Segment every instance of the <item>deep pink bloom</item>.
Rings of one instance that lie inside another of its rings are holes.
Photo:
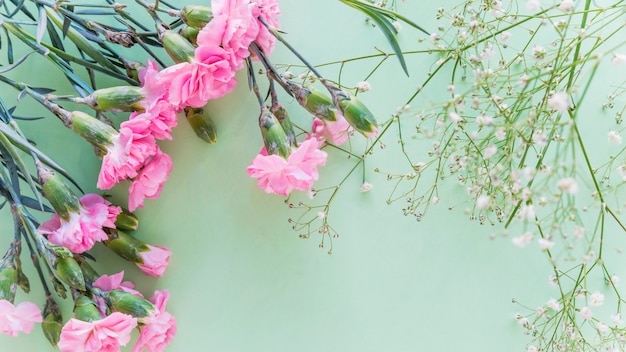
[[[145,98],[140,103],[141,105],[146,111],[151,110],[154,105],[166,98],[167,91],[169,82],[162,80],[159,74],[158,65],[149,59],[146,66],[139,71],[138,77],[141,83],[141,92]]]
[[[46,234],[48,239],[51,243],[65,246],[74,253],[82,253],[92,248],[96,241],[103,241],[108,238],[107,234],[103,231],[103,227],[111,228],[115,228],[115,220],[117,216],[121,211],[121,208],[112,205],[100,195],[94,194],[88,194],[80,198],[81,207],[77,213],[71,213],[68,221],[61,220],[57,214],[53,214],[51,218],[40,226],[39,230],[42,234]]]
[[[309,139],[301,143],[298,148],[293,151],[286,160],[277,155],[268,155],[261,153],[255,157],[251,164],[246,171],[251,177],[258,179],[257,186],[261,188],[267,193],[273,193],[286,196],[290,194],[293,190],[308,190],[319,177],[317,167],[325,164],[327,153],[319,149],[322,142],[315,139]]]
[[[73,318],[68,321],[62,328],[60,339],[58,346],[61,352],[120,352],[120,346],[126,345],[130,340],[132,331],[137,325],[137,319],[129,315],[118,312],[113,312],[112,314],[102,319],[90,322],[83,321]]]
[[[338,114],[336,121],[322,120],[318,118],[315,118],[312,125],[313,136],[318,139],[328,140],[330,142],[336,145],[341,145],[347,141],[350,133],[353,129],[344,117]]]
[[[158,312],[144,320],[145,325],[140,327],[140,334],[136,345],[133,347],[132,352],[142,352],[145,348],[149,352],[159,352],[164,351],[167,346],[171,341],[177,331],[176,318],[164,310],[169,298],[169,293],[167,290],[161,291],[156,290],[154,296],[149,300],[157,307]]]
[[[121,123],[119,134],[112,136],[112,145],[108,146],[106,155],[103,158],[102,165],[98,179],[97,187],[101,189],[110,189],[117,183],[125,179],[135,177],[148,158],[156,153],[157,147],[154,136],[150,133],[150,122],[146,119],[133,119]]]
[[[140,297],[144,296],[138,291],[134,290],[135,286],[132,282],[128,281],[122,282],[124,274],[124,270],[120,272],[112,275],[103,275],[93,282],[93,286],[100,289],[104,291],[121,290],[135,295]]]
[[[172,162],[169,156],[157,149],[157,153],[148,160],[137,176],[133,180],[129,188],[129,197],[128,206],[130,211],[134,211],[139,207],[143,207],[144,198],[154,199],[158,198],[165,182],[172,168]]]
[[[248,0],[213,0],[211,3],[213,14],[213,19],[198,33],[197,42],[199,47],[216,45],[222,47],[234,55],[231,57],[234,68],[239,69],[243,67],[243,60],[249,56],[249,45],[256,39],[259,29],[257,21],[253,14],[253,8],[256,6]]]
[[[235,78],[235,69],[231,62],[231,53],[217,45],[206,45],[195,49],[195,61],[180,63],[169,67],[160,72],[162,79],[167,80],[170,84],[168,95],[168,101],[179,111],[187,106],[196,107],[202,107],[211,99],[219,98],[233,90],[237,82]]]
[[[137,266],[146,274],[154,277],[158,277],[162,276],[168,265],[169,259],[171,255],[170,251],[167,248],[159,246],[146,245],[150,250],[138,253],[142,260],[142,263],[136,263]]]
[[[0,299],[0,333],[15,337],[17,336],[19,332],[29,333],[32,331],[35,322],[39,323],[42,322],[42,317],[41,312],[35,303],[28,302],[22,302],[15,306],[9,301],[4,299]]]
[[[159,100],[151,104],[153,105],[143,112],[134,112],[129,116],[129,120],[138,119],[145,119],[149,122],[148,129],[154,138],[162,140],[163,139],[171,140],[172,138],[170,133],[172,128],[176,126],[178,121],[175,108],[166,100]]]
[[[278,18],[280,14],[279,4],[278,4],[277,0],[253,0],[254,7],[252,8],[253,18],[260,18],[271,27],[276,29],[280,29],[280,24]],[[276,39],[262,23],[257,20],[257,24],[259,29],[256,39],[254,41],[262,48],[264,53],[269,56],[273,51]]]

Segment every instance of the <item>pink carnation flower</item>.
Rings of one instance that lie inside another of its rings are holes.
[[[279,3],[275,0],[253,0],[254,7],[252,8],[253,18],[260,18],[271,27],[276,29],[280,29],[280,24],[278,20],[280,14]],[[256,21],[259,29],[257,36],[254,41],[262,48],[264,53],[269,56],[272,52],[274,48],[276,39],[260,21]]]
[[[199,47],[208,46],[220,46],[234,55],[231,57],[234,68],[239,69],[243,67],[243,60],[249,56],[249,46],[257,37],[259,30],[258,24],[253,12],[255,5],[248,0],[212,0],[211,5],[213,12],[213,19],[198,33],[197,42]]]
[[[171,255],[170,251],[167,248],[159,246],[145,245],[150,249],[147,251],[138,253],[142,260],[142,263],[135,263],[145,274],[155,277],[161,277],[166,269],[168,265],[169,259]]]
[[[120,272],[112,275],[103,275],[101,276],[93,282],[92,286],[100,289],[104,291],[120,290],[140,297],[144,297],[140,292],[135,290],[135,286],[132,282],[128,281],[122,282],[124,274],[124,270]]]
[[[332,121],[322,120],[318,118],[314,119],[312,126],[313,135],[318,139],[327,140],[338,146],[346,142],[350,133],[353,129],[344,117],[338,114],[336,121]]]
[[[158,67],[156,63],[148,59],[146,66],[139,71],[138,77],[141,83],[141,92],[145,98],[140,103],[143,108],[147,111],[152,109],[154,105],[163,100],[166,96],[169,82],[160,78]]]
[[[0,333],[15,337],[17,336],[19,332],[29,333],[32,331],[35,322],[39,323],[42,322],[42,316],[40,310],[34,303],[28,302],[23,302],[15,306],[9,301],[4,299],[0,299]]]
[[[256,156],[246,171],[252,177],[258,179],[257,186],[261,188],[267,193],[273,193],[285,196],[289,195],[294,190],[308,190],[319,177],[317,167],[324,165],[326,161],[327,153],[318,149],[323,142],[313,139],[309,139],[301,143],[297,149],[293,151],[286,160],[277,155],[269,155],[262,153]]]
[[[205,45],[195,49],[195,61],[180,63],[169,67],[160,72],[162,79],[170,82],[168,97],[169,102],[178,110],[182,110],[187,105],[195,108],[204,106],[208,100],[218,98],[232,91],[237,83],[235,77],[235,68],[231,62],[231,53],[217,45]]]
[[[164,351],[171,341],[177,331],[176,318],[164,310],[169,298],[169,293],[167,290],[161,291],[156,290],[154,295],[150,300],[157,309],[157,313],[143,320],[145,325],[141,326],[139,337],[135,346],[133,347],[132,352],[142,352],[145,348],[149,352],[160,352]]]
[[[137,319],[129,315],[118,312],[113,312],[112,314],[102,319],[90,322],[83,321],[73,318],[64,325],[62,329],[58,346],[61,352],[120,352],[120,346],[126,345],[130,340],[132,331],[137,325]]]
[[[172,128],[176,126],[178,121],[175,109],[167,100],[160,100],[152,104],[150,108],[143,112],[134,112],[129,116],[129,120],[140,119],[145,119],[149,122],[148,129],[154,138],[162,140],[165,139],[171,140],[172,138],[170,133]]]
[[[144,198],[154,199],[158,198],[165,182],[172,168],[172,162],[169,156],[157,149],[157,153],[148,160],[137,176],[132,182],[129,188],[129,197],[128,206],[130,211],[133,211],[140,207],[144,207]]]
[[[121,124],[119,134],[112,137],[112,145],[108,146],[106,155],[103,158],[102,166],[98,178],[97,187],[101,189],[110,189],[117,183],[125,179],[136,177],[147,158],[155,154],[157,150],[155,139],[150,132],[150,122],[146,119],[132,119],[134,120],[125,121]]]
[[[53,214],[51,219],[42,224],[39,228],[40,233],[48,235],[48,239],[51,243],[64,246],[75,253],[82,253],[92,248],[96,241],[103,241],[108,238],[107,234],[103,231],[103,227],[111,228],[115,228],[115,222],[117,215],[121,212],[121,208],[114,206],[100,195],[94,194],[88,194],[80,198],[81,206],[78,213],[71,213],[68,221],[61,220],[57,214]]]

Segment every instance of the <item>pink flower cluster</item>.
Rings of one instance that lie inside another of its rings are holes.
[[[158,197],[172,167],[172,162],[169,156],[161,151],[156,143],[156,139],[172,139],[170,132],[177,122],[176,114],[188,106],[196,108],[204,106],[208,100],[219,98],[232,91],[236,84],[235,71],[242,68],[244,60],[250,56],[250,46],[254,41],[265,54],[269,55],[273,49],[275,39],[259,19],[275,29],[280,27],[277,17],[280,13],[277,0],[213,0],[212,4],[213,18],[199,33],[193,58],[186,62],[179,63],[159,71],[155,64],[150,62],[140,74],[144,99],[140,104],[144,111],[131,113],[129,120],[120,125],[119,135],[113,137],[112,144],[106,150],[98,180],[97,187],[101,189],[109,189],[119,182],[128,179],[132,181],[129,190],[129,209],[132,211],[143,206],[146,198],[153,199]]]
[[[9,301],[4,299],[0,299],[0,333],[15,337],[17,336],[19,332],[29,333],[32,331],[35,322],[42,323],[42,316],[40,310],[34,303],[28,302],[24,302],[20,303],[16,306]]]
[[[71,213],[69,221],[63,221],[57,214],[53,214],[51,219],[42,224],[39,228],[40,233],[47,235],[48,241],[54,244],[61,245],[67,248],[74,253],[82,253],[92,248],[97,241],[103,241],[109,239],[103,228],[107,228],[114,229],[117,216],[121,211],[120,207],[114,206],[101,196],[96,194],[88,194],[80,198],[81,205],[79,211]]]
[[[124,346],[130,342],[132,330],[139,328],[139,337],[132,350],[134,352],[140,352],[146,350],[150,352],[163,352],[174,336],[177,328],[175,318],[164,309],[170,296],[168,290],[155,291],[154,295],[149,301],[153,304],[155,309],[153,314],[147,317],[138,319],[130,315],[112,311],[107,317],[102,297],[98,301],[103,319],[88,322],[73,318],[63,326],[58,346],[61,352],[120,352],[120,346]],[[121,290],[144,298],[140,293],[134,290],[134,285],[129,282],[122,282],[123,272],[111,276],[103,275],[94,282],[93,286],[104,291]]]

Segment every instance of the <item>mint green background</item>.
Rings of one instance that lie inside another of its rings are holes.
[[[244,172],[262,144],[256,123],[258,109],[254,97],[248,92],[244,74],[239,73],[240,83],[234,93],[207,106],[219,129],[219,142],[211,147],[198,140],[183,119],[173,133],[174,141],[161,143],[162,148],[172,156],[175,166],[159,200],[147,200],[145,208],[137,212],[141,222],[137,235],[146,242],[166,246],[174,253],[165,276],[157,280],[143,276],[133,265],[126,264],[99,245],[95,250],[99,272],[111,274],[123,269],[148,297],[153,289],[170,289],[169,311],[178,319],[178,333],[168,351],[524,351],[527,338],[512,316],[521,308],[511,303],[513,298],[539,306],[558,292],[547,285],[550,266],[537,248],[515,248],[508,239],[489,240],[496,229],[470,222],[460,206],[451,211],[447,209],[465,195],[463,187],[450,185],[442,193],[442,203],[432,208],[421,224],[401,215],[402,204],[385,205],[392,186],[372,169],[401,163],[392,132],[386,142],[392,150],[377,150],[366,167],[364,178],[375,186],[370,193],[359,193],[362,181],[357,172],[344,186],[329,218],[341,236],[333,242],[333,255],[318,247],[321,238],[299,239],[286,220],[300,214],[286,207],[281,197],[264,194]],[[283,28],[289,41],[315,64],[375,53],[373,45],[389,50],[380,32],[363,23],[363,16],[334,0],[313,1],[281,0]],[[19,103],[19,114],[45,114],[46,120],[24,128],[31,138],[80,181],[87,191],[94,191],[100,163],[87,145],[29,99]],[[360,97],[382,121],[407,100],[437,57],[433,56],[410,58],[410,79],[403,75],[393,57],[370,79],[373,89]],[[43,60],[31,57],[18,78],[37,86],[53,86],[62,79]],[[51,351],[38,326],[32,334],[15,339],[0,335],[0,351]],[[321,184],[336,184],[352,164],[342,154],[330,151],[328,165],[321,170]],[[433,26],[435,9],[444,2],[413,2],[405,14],[428,28]],[[363,79],[376,61],[346,66],[343,79],[350,85]],[[32,294],[19,296],[18,300],[31,300],[43,306],[39,284],[31,269]],[[405,25],[400,35],[404,45],[415,48],[421,35]],[[297,62],[280,44],[272,58],[275,63]],[[13,232],[7,212],[2,213],[3,246]],[[284,98],[299,121],[307,121],[306,115],[291,100]],[[125,185],[114,189],[114,200],[125,203]],[[336,77],[336,66],[321,69],[332,78]],[[3,98],[16,93],[2,87]],[[362,137],[355,137],[358,152]]]

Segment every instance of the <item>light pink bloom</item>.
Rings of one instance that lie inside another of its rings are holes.
[[[338,115],[335,121],[322,120],[318,118],[314,119],[312,126],[313,135],[318,139],[327,140],[336,145],[341,145],[347,141],[350,133],[353,129],[343,116]]]
[[[136,263],[137,266],[146,274],[154,277],[158,277],[162,276],[168,265],[169,259],[171,255],[170,251],[167,248],[159,246],[146,245],[150,250],[138,253],[142,260],[142,263]]]
[[[121,208],[114,206],[100,195],[94,194],[88,194],[80,198],[81,206],[78,213],[71,213],[69,221],[62,221],[57,214],[53,214],[51,219],[42,224],[39,228],[40,233],[48,235],[48,239],[51,243],[64,246],[75,253],[82,253],[92,248],[96,241],[103,241],[108,238],[107,234],[103,231],[103,227],[111,228],[115,228],[115,222],[117,215],[121,212]]]
[[[158,67],[156,63],[148,59],[146,66],[139,71],[138,77],[141,83],[141,92],[144,97],[140,104],[146,111],[151,110],[154,105],[166,98],[168,86],[168,82],[160,78]]]
[[[134,290],[135,286],[132,282],[128,281],[122,282],[124,274],[122,270],[121,272],[111,275],[103,275],[93,282],[92,286],[98,288],[104,291],[121,290],[140,297],[144,296],[138,291]]]
[[[301,143],[299,147],[293,151],[286,160],[277,155],[267,155],[263,153],[257,155],[246,171],[251,177],[258,179],[257,186],[261,188],[267,193],[273,193],[285,196],[289,195],[294,190],[308,190],[319,177],[317,167],[325,164],[327,153],[319,149],[322,142],[315,139],[309,139]]]
[[[146,119],[133,119],[121,123],[119,134],[112,137],[113,144],[107,147],[107,152],[103,159],[102,165],[98,179],[97,187],[101,189],[110,189],[117,183],[128,178],[133,178],[137,176],[139,170],[144,164],[147,158],[155,154],[157,150],[155,139],[150,132],[150,122]]]
[[[255,5],[252,9],[253,18],[260,18],[271,27],[276,29],[280,29],[280,24],[278,18],[280,14],[279,3],[275,0],[254,0],[251,2]],[[259,29],[256,39],[254,41],[262,48],[264,53],[269,56],[273,51],[276,39],[260,21],[257,21]]]
[[[145,348],[149,352],[159,352],[164,351],[167,346],[171,341],[177,331],[176,318],[164,310],[169,298],[169,293],[167,290],[161,291],[156,290],[154,295],[150,300],[155,306],[159,312],[143,320],[147,324],[140,327],[140,334],[136,344],[133,348],[131,352],[142,352]]]
[[[0,333],[15,337],[17,336],[19,332],[29,333],[32,331],[35,322],[39,323],[42,322],[42,316],[40,310],[34,303],[28,302],[22,302],[15,306],[9,301],[4,299],[0,299]]]
[[[62,329],[58,346],[61,352],[120,352],[120,346],[126,345],[130,340],[132,331],[137,325],[137,319],[129,315],[118,312],[113,312],[112,314],[102,319],[90,322],[83,321],[73,318],[64,325]]]
[[[169,156],[157,149],[157,153],[148,160],[137,176],[132,182],[129,188],[129,197],[128,206],[130,211],[133,211],[142,206],[145,198],[154,199],[158,198],[165,182],[172,168],[172,162]]]
[[[138,119],[146,119],[149,123],[148,129],[154,138],[162,140],[165,139],[171,140],[172,138],[170,133],[172,128],[176,126],[178,121],[175,109],[167,100],[157,100],[150,108],[143,112],[134,112],[129,116],[129,120]]]
[[[235,78],[235,68],[231,62],[231,53],[217,45],[205,45],[195,49],[195,61],[181,63],[171,66],[160,72],[161,78],[170,82],[168,97],[169,102],[178,110],[182,110],[185,106],[202,107],[211,99],[219,98],[233,90],[237,82]]]
[[[248,0],[213,0],[211,3],[213,14],[213,18],[199,33],[197,39],[198,47],[218,45],[234,55],[231,58],[234,68],[239,69],[243,67],[243,60],[249,56],[249,46],[257,37],[259,29],[257,21],[253,13],[253,8],[256,6]]]

